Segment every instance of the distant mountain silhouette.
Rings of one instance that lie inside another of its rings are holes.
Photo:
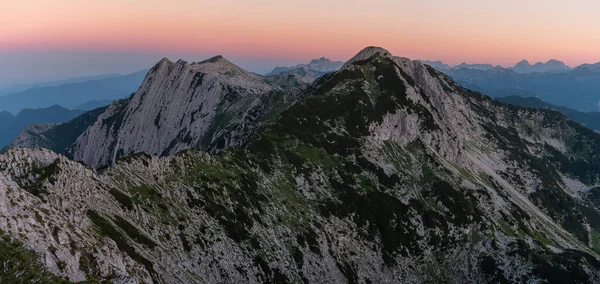
[[[536,72],[540,73],[549,72],[553,72],[568,71],[572,69],[561,61],[556,60],[552,59],[545,63],[539,62],[532,65],[526,60],[523,60],[515,65],[515,66],[510,69],[518,73],[532,73]]]
[[[143,70],[138,72],[126,75],[82,82],[69,83],[53,86],[36,87],[23,91],[0,97],[0,111],[8,111],[15,114],[26,108],[34,109],[41,108],[45,108],[55,105],[59,105],[71,110],[84,103],[94,100],[113,100],[123,98],[136,91],[146,75],[147,70]]]
[[[438,70],[448,70],[452,69],[452,66],[449,65],[444,63],[443,62],[438,60],[438,61],[419,60],[416,60],[431,66]]]
[[[50,107],[41,109],[24,109],[15,116],[7,112],[0,112],[0,138],[0,149],[10,144],[15,137],[26,127],[32,124],[49,123],[60,123],[68,121],[83,113],[81,110],[69,110],[57,105],[55,105]]]
[[[124,75],[115,73],[113,74],[106,74],[91,76],[87,76],[58,80],[44,82],[40,82],[23,84],[16,84],[0,87],[0,96],[6,95],[14,93],[21,92],[34,88],[51,86],[55,86],[72,83],[79,83],[88,81],[99,80],[123,76]]]
[[[295,66],[287,67],[277,67],[270,72],[266,74],[266,76],[275,75],[279,74],[296,69],[302,68],[311,71],[315,71],[323,73],[339,70],[342,66],[344,62],[336,61],[332,61],[324,57],[318,59],[314,59],[308,64],[299,64]]]
[[[516,95],[510,96],[497,98],[499,101],[510,104],[515,105],[528,107],[533,108],[548,109],[557,111],[577,122],[597,132],[600,132],[600,112],[582,112],[565,107],[553,105],[538,98],[534,97],[524,97]]]
[[[553,71],[539,72],[528,72],[536,68],[541,68],[539,64],[530,65],[528,61],[522,61],[513,68],[496,67],[488,70],[480,70],[469,68],[454,68],[448,69],[431,66],[444,73],[463,86],[489,95],[493,97],[503,97],[511,95],[535,96],[554,105],[563,106],[580,111],[600,111],[600,63],[594,64],[585,64],[572,69],[560,71],[561,66],[566,66],[561,62],[551,60],[543,65],[547,68],[538,70],[549,70],[547,66],[553,66]],[[514,68],[521,69],[519,74]],[[530,68],[527,72],[524,68]]]
[[[79,110],[88,111],[99,108],[104,107],[110,105],[112,101],[110,100],[93,100],[82,104],[74,108],[74,109]]]
[[[451,66],[441,61],[417,60],[423,63],[431,66],[441,71],[464,69],[479,70],[485,71],[497,68],[511,70],[517,73],[523,74],[524,73],[530,73],[561,72],[573,70],[563,62],[555,59],[551,59],[545,63],[539,62],[532,65],[526,60],[522,60],[512,67],[506,68],[499,66],[495,66],[491,64],[483,63],[469,64],[464,62],[458,65]],[[581,66],[586,66],[592,68],[598,68],[600,65],[585,64]]]
[[[472,64],[462,63],[458,65],[453,67],[453,69],[459,69],[463,68],[477,70],[489,70],[494,68],[494,66],[490,64]]]

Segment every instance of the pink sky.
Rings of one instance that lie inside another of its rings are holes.
[[[365,46],[374,45],[385,47],[396,55],[419,59],[441,60],[450,64],[483,62],[504,65],[512,65],[524,58],[534,62],[557,58],[572,66],[600,61],[600,19],[596,16],[600,8],[600,1],[592,0],[565,1],[551,0],[514,0],[496,1],[454,0],[306,0],[302,1],[248,0],[168,0],[29,0],[25,1],[5,1],[0,12],[0,52],[80,51],[93,52],[134,52],[160,54],[222,54],[229,57],[264,58],[305,60],[323,56],[339,60],[346,60]]]

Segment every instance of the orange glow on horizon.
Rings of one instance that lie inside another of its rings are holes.
[[[115,1],[45,0],[34,0],[5,4],[0,13],[0,51],[43,50],[89,50],[93,51],[122,50],[138,52],[198,52],[234,56],[308,59],[323,56],[338,60],[346,60],[365,46],[376,45],[386,48],[396,55],[417,59],[441,60],[452,65],[463,62],[511,65],[524,58],[534,62],[557,58],[572,66],[587,62],[594,63],[600,60],[600,25],[595,14],[600,8],[599,1],[584,0],[573,3],[558,1],[490,1],[460,0],[448,3],[444,1],[342,0],[319,1],[313,0],[291,1],[258,0],[200,1],[182,0],[169,2],[156,0],[141,1],[131,0]]]

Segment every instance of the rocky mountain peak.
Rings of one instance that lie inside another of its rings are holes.
[[[311,60],[309,64],[315,64],[321,62],[327,62],[331,61],[331,60],[325,57],[319,57],[321,58]]]
[[[242,68],[236,65],[221,55],[218,55],[211,58],[196,63],[192,63],[192,66],[197,67],[197,68],[201,66],[210,66],[217,70],[222,69],[222,70],[231,69],[242,69]]]
[[[515,65],[529,66],[531,65],[529,61],[525,59],[524,59],[520,61]]]
[[[368,59],[373,56],[377,54],[379,54],[382,56],[393,58],[393,57],[390,52],[383,48],[374,46],[370,46],[363,49],[344,64],[341,69],[344,69],[351,65],[355,62]]]
[[[164,57],[156,64],[160,64],[158,65],[168,63],[172,63],[172,61],[170,61],[167,57]]]
[[[529,61],[523,60],[518,63],[510,69],[518,73],[532,73],[536,72],[540,73],[549,72],[564,71],[572,69],[561,61],[553,59],[549,59],[546,63],[538,62],[532,65]]]
[[[277,75],[286,72],[296,70],[300,68],[305,69],[309,71],[316,72],[324,74],[325,73],[339,70],[343,63],[339,61],[333,61],[325,57],[320,58],[311,60],[308,64],[298,64],[294,66],[284,67],[278,67],[274,68],[271,72],[267,73],[266,76]]]

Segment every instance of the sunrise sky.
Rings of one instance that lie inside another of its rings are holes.
[[[195,0],[30,0],[26,1],[3,1],[0,11],[0,84],[41,80],[115,72],[124,73],[150,67],[162,57],[197,61],[220,53],[243,67],[256,72],[265,72],[277,65],[295,64],[323,56],[337,60],[346,60],[365,46],[374,45],[385,47],[396,55],[419,59],[441,60],[452,65],[464,62],[512,65],[524,58],[534,62],[557,58],[572,66],[600,61],[600,19],[596,16],[600,8],[599,0],[512,0],[496,1],[466,0],[302,0],[221,0],[217,1]]]

